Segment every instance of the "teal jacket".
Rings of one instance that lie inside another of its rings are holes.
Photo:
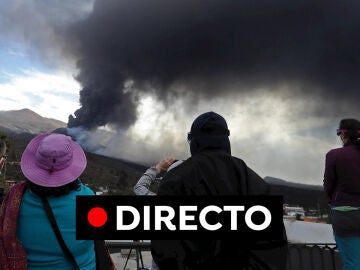
[[[41,198],[30,190],[26,189],[22,198],[17,227],[17,237],[22,244],[26,252],[27,258],[27,270],[44,270],[46,269],[59,270],[74,269],[65,256],[63,251],[59,245],[50,223],[48,220],[42,204]],[[66,244],[72,253],[81,270],[94,270],[96,267],[95,260],[94,241],[90,240],[76,240],[76,204],[76,196],[83,195],[94,195],[93,191],[82,184],[80,190],[75,190],[66,195],[58,197],[48,196],[48,201],[51,206],[59,228]]]

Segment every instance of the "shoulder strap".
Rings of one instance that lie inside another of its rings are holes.
[[[17,219],[20,209],[22,197],[26,188],[27,183],[25,180],[14,185],[8,192],[5,196],[1,205],[0,212],[0,224],[1,232],[7,235],[16,235],[17,225]],[[6,219],[7,217],[6,224],[4,224],[5,217]]]
[[[23,180],[23,182],[18,183],[9,190],[4,199],[1,205],[0,212],[0,264],[1,269],[8,270],[19,269],[27,270],[27,262],[26,253],[20,241],[16,238],[17,221],[23,194],[26,188],[27,182]]]
[[[56,220],[49,203],[45,196],[41,196],[42,201],[48,218],[51,224],[58,241],[64,253],[70,262],[76,270],[80,270],[80,269],[77,263],[69,249],[64,241],[60,231],[56,222]]]

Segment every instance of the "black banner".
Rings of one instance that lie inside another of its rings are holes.
[[[186,239],[209,238],[215,239],[236,238],[243,241],[265,240],[282,240],[283,224],[283,202],[281,196],[153,196],[78,196],[76,203],[76,233],[77,239],[111,239],[115,240],[130,239]]]

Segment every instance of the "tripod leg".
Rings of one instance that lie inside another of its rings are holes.
[[[127,257],[123,270],[125,270],[130,256],[132,249],[133,248],[131,248],[128,255],[127,256]]]
[[[141,263],[141,267],[144,269],[143,257],[142,256],[141,250],[138,250]]]

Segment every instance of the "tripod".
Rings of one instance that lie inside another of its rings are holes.
[[[151,270],[148,268],[144,267],[143,259],[141,250],[139,249],[141,248],[136,248],[136,262],[137,270]],[[123,270],[125,270],[130,257],[131,253],[133,249],[134,248],[131,248],[127,256],[127,257]],[[140,242],[140,240],[133,240],[133,242]]]

